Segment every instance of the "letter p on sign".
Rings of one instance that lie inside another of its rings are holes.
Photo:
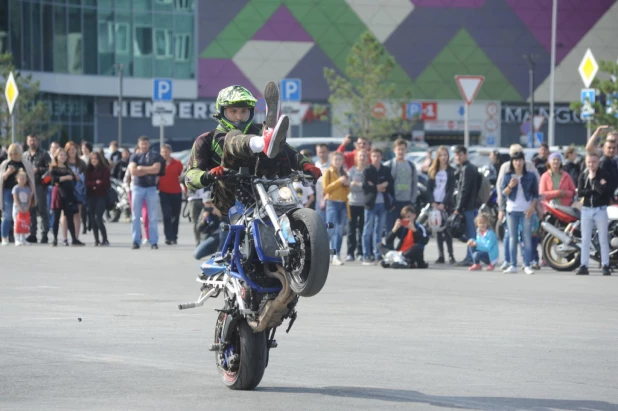
[[[156,79],[156,77],[153,81],[153,101],[173,101],[173,84],[172,79]]]
[[[283,79],[281,82],[281,101],[292,101],[301,102],[301,79]]]

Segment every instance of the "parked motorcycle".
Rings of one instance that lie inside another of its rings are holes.
[[[269,179],[250,175],[246,168],[223,177],[236,183],[236,205],[229,210],[230,224],[222,227],[228,234],[221,251],[201,265],[201,272],[195,280],[202,284],[198,301],[179,305],[180,310],[202,306],[207,299],[219,296],[222,291],[224,301],[215,325],[214,340],[209,349],[215,353],[215,362],[224,384],[232,390],[252,390],[259,384],[267,367],[270,350],[277,347],[275,332],[285,319],[289,319],[288,333],[297,317],[296,306],[300,297],[315,296],[323,287],[328,276],[330,255],[329,242],[325,224],[314,210],[304,208],[292,185],[295,180],[308,184],[309,177],[301,173],[294,173],[290,177]]]
[[[581,230],[580,211],[572,207],[546,205],[551,214],[561,223],[567,222],[566,228],[561,229],[547,221],[542,222],[542,226],[546,233],[542,246],[544,259],[552,268],[558,271],[573,271],[580,265],[581,257]],[[610,265],[618,264],[618,206],[609,206],[607,209],[609,221],[608,231],[610,242]],[[594,230],[591,243],[590,260],[601,262],[600,247],[598,233]]]
[[[115,190],[117,194],[118,200],[114,208],[110,210],[111,222],[118,222],[122,214],[125,213],[125,215],[130,216],[130,206],[128,192],[124,185],[122,181],[117,179],[110,178],[111,188]]]

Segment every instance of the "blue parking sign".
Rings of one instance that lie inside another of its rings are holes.
[[[282,79],[281,82],[281,101],[296,101],[301,102],[301,79]]]
[[[173,101],[173,79],[162,79],[154,78],[153,81],[153,101]]]
[[[421,103],[417,102],[411,102],[407,104],[407,119],[409,119],[420,118],[422,114],[422,108]]]

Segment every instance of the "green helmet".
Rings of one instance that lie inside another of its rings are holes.
[[[246,132],[251,124],[254,117],[255,107],[257,101],[250,91],[244,87],[238,85],[234,85],[223,89],[219,93],[216,102],[216,110],[217,112],[214,117],[219,120],[220,124],[225,130],[229,131],[236,129]],[[248,107],[250,110],[250,114],[248,120],[240,122],[234,122],[226,118],[224,113],[226,107]]]

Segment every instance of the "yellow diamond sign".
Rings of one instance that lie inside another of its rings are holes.
[[[599,69],[597,62],[592,53],[588,48],[579,66],[579,73],[583,81],[586,88],[589,88]]]
[[[10,73],[5,86],[5,95],[9,110],[9,114],[12,114],[13,109],[19,95],[19,91],[12,72]]]

